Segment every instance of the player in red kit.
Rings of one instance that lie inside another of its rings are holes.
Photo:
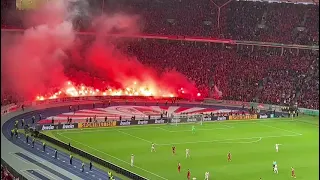
[[[291,167],[291,171],[293,179],[294,178],[296,178],[295,171],[293,167]]]
[[[187,175],[187,179],[190,180],[190,170],[188,169]]]
[[[172,148],[173,155],[174,154],[175,156],[175,149],[176,149],[174,145]]]
[[[181,165],[182,164],[178,163],[178,170],[179,174],[181,170]]]
[[[228,158],[228,162],[232,161],[231,160],[231,153],[229,151],[227,156]]]

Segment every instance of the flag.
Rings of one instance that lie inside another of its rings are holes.
[[[214,91],[213,95],[215,99],[221,99],[222,97],[222,90],[221,92],[215,84],[214,87]]]

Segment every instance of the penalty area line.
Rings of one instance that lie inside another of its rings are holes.
[[[254,137],[242,138],[226,139],[215,140],[205,141],[200,141],[184,142],[171,143],[163,144],[158,144],[158,146],[168,146],[180,144],[190,144],[205,143],[209,143],[225,141],[240,140],[246,140],[255,139],[259,139],[259,141],[263,138],[269,138],[286,137],[291,137],[300,136],[300,134],[295,134],[291,135],[287,135],[271,136],[262,136]],[[236,143],[238,142],[234,142],[232,143]]]
[[[303,134],[288,130],[280,128],[273,126],[260,123],[255,123],[260,125],[263,126],[269,127],[275,129],[276,129],[287,132],[292,133],[298,135],[303,135]]]
[[[95,151],[110,157],[119,161],[126,164],[131,165],[131,163],[125,161],[109,154],[97,149],[87,145],[80,142],[67,137],[59,133],[56,133],[59,135],[63,137],[79,144]],[[168,179],[163,177],[159,175],[149,171],[137,166],[133,166],[136,168],[153,175],[161,179],[168,180]],[[120,168],[122,168],[130,172],[132,172],[122,167]]]
[[[242,142],[217,142],[220,143],[227,143],[225,144],[233,143],[246,144],[254,143],[258,142],[262,140],[262,137],[261,137],[257,140],[252,141],[244,142],[246,141]]]
[[[137,136],[135,136],[131,134],[124,132],[123,132],[119,130],[117,132],[127,135],[140,140],[147,142],[151,144],[152,142],[148,140],[141,138]]]

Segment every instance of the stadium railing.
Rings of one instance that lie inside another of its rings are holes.
[[[28,179],[24,177],[24,176],[14,169],[7,163],[1,158],[1,163],[4,167],[8,168],[7,169],[14,177],[19,179],[20,180],[28,180]]]
[[[123,168],[112,163],[95,156],[80,149],[76,148],[58,140],[48,136],[42,133],[39,133],[39,138],[43,139],[58,146],[68,150],[71,152],[81,156],[92,161],[93,162],[101,165],[116,172],[125,176],[131,179],[136,180],[147,180],[147,178],[143,177],[132,172]]]

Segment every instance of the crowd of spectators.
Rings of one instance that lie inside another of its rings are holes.
[[[318,51],[306,50],[288,49],[283,49],[282,53],[280,48],[262,47],[256,47],[241,45],[225,45],[209,43],[200,43],[181,41],[142,40],[138,41],[130,41],[126,43],[122,43],[117,47],[125,54],[136,57],[139,61],[160,73],[170,70],[175,70],[183,74],[195,83],[203,97],[213,97],[215,90],[214,85],[222,92],[222,98],[228,100],[248,101],[268,103],[272,104],[291,105],[297,103],[299,107],[304,107],[318,109],[319,105],[318,71],[319,67]]]
[[[259,102],[266,103],[284,105],[291,105],[297,103],[299,107],[303,107],[315,109],[319,109],[319,64],[318,51],[304,50],[300,50],[298,54],[296,49],[287,49],[280,53],[278,48],[267,48],[238,45],[228,45],[177,41],[139,40],[120,44],[119,50],[128,55],[136,57],[141,62],[146,65],[154,68],[154,70],[160,73],[170,70],[175,70],[182,73],[189,79],[195,83],[203,97],[213,97],[215,90],[214,85],[222,92],[222,99],[231,100]],[[7,94],[7,99],[11,99],[12,95]],[[68,72],[72,74],[73,70]],[[87,74],[86,77],[91,77]],[[84,81],[86,79],[80,78]]]
[[[319,33],[319,6],[311,4],[275,3],[264,2],[242,1],[212,0],[169,0],[153,1],[147,0],[117,1],[117,2],[106,0],[90,0],[89,3],[93,14],[100,14],[104,12],[111,14],[118,11],[140,15],[142,24],[144,25],[143,32],[147,34],[175,35],[182,36],[193,36],[219,38],[226,38],[236,40],[244,40],[274,42],[291,44],[318,45]],[[13,12],[15,8],[15,0],[4,0],[1,7],[2,11],[1,21],[1,25],[7,27],[23,27],[21,17],[24,17],[24,11]],[[90,24],[91,20],[86,17],[75,20],[76,27],[80,30],[88,30],[86,26]]]
[[[20,178],[15,178],[8,170],[7,168],[1,165],[1,180],[17,180]]]
[[[140,61],[149,66],[156,67],[159,71],[163,71],[167,69],[174,69],[182,73],[195,82],[201,93],[205,96],[212,96],[213,90],[212,86],[215,85],[223,92],[223,99],[245,101],[251,101],[285,105],[298,103],[299,106],[317,109],[319,108],[319,86],[318,73],[319,65],[318,52],[308,51],[303,51],[298,54],[289,50],[285,51],[282,55],[275,50],[268,50],[266,47],[264,50],[252,49],[248,47],[225,46],[208,44],[183,43],[179,42],[175,43],[163,43],[155,41],[133,42],[128,47],[129,54],[137,56]]]
[[[182,73],[195,82],[202,95],[206,97],[212,97],[214,84],[222,91],[223,99],[245,101],[252,101],[277,104],[288,104],[297,103],[301,107],[319,109],[319,77],[318,73],[319,67],[318,51],[290,49],[284,49],[282,53],[280,48],[255,47],[240,45],[227,45],[174,41],[161,42],[157,40],[143,40],[125,43],[120,50],[135,57],[144,64],[154,67],[160,72],[170,69],[174,69]],[[120,10],[130,13],[140,14],[144,25],[144,32],[151,34],[214,37],[221,37],[242,40],[267,41],[311,45],[318,44],[318,29],[319,19],[317,15],[320,6],[315,5],[238,1],[231,1],[227,4],[223,1],[197,0],[169,1],[165,0],[152,2],[148,0],[111,2],[106,0],[103,7],[100,0],[93,0],[89,2],[95,7],[97,13],[105,12],[112,13]],[[13,16],[1,16],[2,26],[22,27],[21,21]],[[3,2],[1,8],[7,10],[1,13],[6,14],[15,4],[7,4],[8,0]],[[218,22],[218,9],[221,5],[221,15]],[[85,27],[81,25],[80,29]]]

